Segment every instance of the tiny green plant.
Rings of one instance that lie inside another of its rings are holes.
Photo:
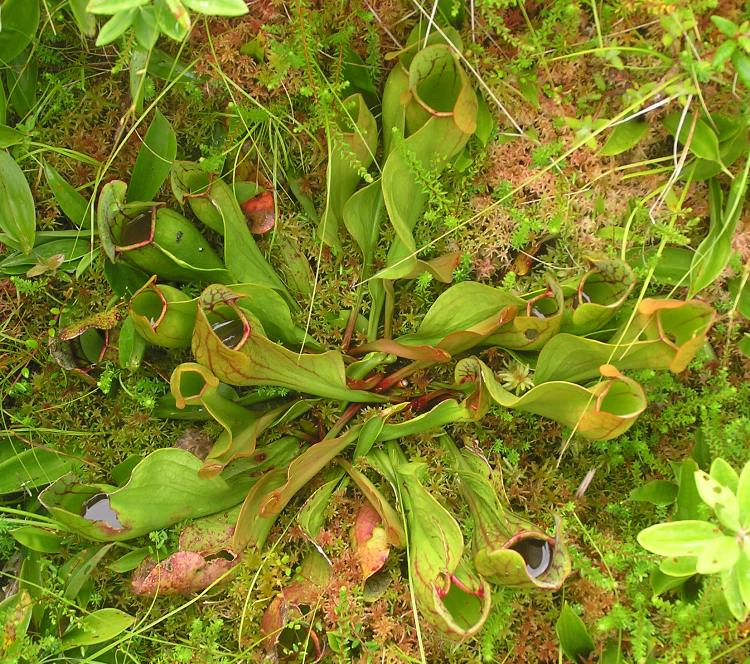
[[[660,566],[661,573],[678,578],[695,575],[721,575],[723,593],[730,610],[737,620],[745,620],[750,609],[750,462],[746,463],[739,475],[726,461],[718,457],[711,465],[709,474],[701,470],[694,470],[694,479],[700,499],[712,512],[713,520],[688,519],[653,525],[639,533],[638,542],[647,550],[665,557]]]
[[[192,26],[190,10],[203,14],[219,16],[239,16],[248,12],[247,4],[242,0],[91,0],[86,7],[87,13],[112,16],[101,28],[96,42],[97,46],[108,44],[116,40],[132,28],[137,42],[144,49],[149,50],[154,47],[161,33],[176,41],[184,40]]]

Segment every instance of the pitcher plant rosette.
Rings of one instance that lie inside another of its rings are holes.
[[[457,256],[423,254],[416,241],[429,196],[423,180],[468,157],[467,143],[482,130],[483,104],[463,66],[461,40],[453,28],[428,33],[418,27],[395,58],[382,96],[382,113],[372,112],[367,96],[356,92],[340,99],[327,114],[326,207],[318,223],[318,237],[340,260],[347,232],[361,255],[360,277],[340,349],[311,337],[300,302],[258,246],[239,202],[259,184],[171,157],[171,187],[182,213],[161,202],[131,200],[135,195],[155,196],[168,173],[152,187],[112,180],[99,193],[96,218],[107,268],[125,301],[79,322],[64,320],[49,348],[61,366],[87,375],[116,358],[129,370],[154,358],[171,363],[170,393],[159,401],[153,416],[215,423],[217,435],[201,458],[180,448],[157,449],[135,460],[117,481],[81,481],[73,475],[61,477],[41,493],[40,502],[61,525],[85,538],[107,542],[128,540],[180,523],[184,537],[166,560],[142,559],[132,585],[137,593],[196,592],[227,578],[241,559],[261,553],[279,518],[288,525],[296,513],[304,539],[316,552],[315,573],[294,581],[271,600],[261,628],[272,653],[291,617],[308,619],[303,606],[328,587],[332,569],[319,535],[332,496],[345,491],[361,498],[353,541],[365,578],[403,560],[420,617],[436,629],[461,640],[477,634],[490,614],[493,586],[556,591],[572,569],[559,524],[552,535],[510,508],[500,481],[479,448],[458,448],[450,436],[456,426],[478,428],[491,408],[519,411],[552,420],[583,440],[608,441],[624,434],[648,406],[646,392],[630,372],[644,369],[683,372],[703,346],[717,314],[705,300],[639,297],[636,274],[621,258],[591,254],[574,277],[541,276],[528,294],[467,280],[451,285]],[[440,291],[423,317],[405,334],[393,335],[396,282],[428,273]],[[438,474],[426,461],[439,448],[449,461]],[[644,541],[655,552],[669,556],[675,549],[656,542],[652,531]],[[468,513],[473,526],[470,545],[465,543],[459,513]],[[323,657],[326,636],[316,632],[311,657]],[[438,494],[436,488],[447,479],[456,496]],[[312,269],[303,255],[303,275]]]

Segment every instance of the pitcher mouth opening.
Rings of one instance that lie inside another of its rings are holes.
[[[514,538],[507,548],[516,552],[523,558],[526,567],[526,571],[531,579],[536,579],[544,575],[551,568],[554,551],[554,543],[548,539],[538,537],[532,534],[522,533]]]
[[[240,350],[251,336],[252,328],[244,312],[237,306],[236,301],[241,297],[224,287],[214,286],[210,291],[207,289],[201,297],[199,303],[207,322],[216,338],[228,349],[236,351]]]
[[[526,316],[544,319],[559,313],[559,308],[555,293],[549,287],[546,291],[528,301],[526,307]]]
[[[137,249],[152,243],[155,235],[156,216],[157,208],[155,207],[141,212],[132,217],[126,217],[120,230],[118,241],[116,248],[117,252],[125,252]]]
[[[213,332],[223,345],[232,350],[239,350],[246,342],[250,335],[251,328],[245,316],[240,313],[235,307],[228,307],[229,311],[214,312],[214,315],[210,317],[209,321]]]
[[[130,307],[134,313],[146,319],[151,328],[155,333],[166,315],[168,307],[168,303],[164,295],[155,285],[155,278],[152,278],[142,289],[133,296],[130,303]]]

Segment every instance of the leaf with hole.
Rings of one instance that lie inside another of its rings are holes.
[[[246,474],[218,476],[206,479],[200,476],[201,461],[189,452],[175,448],[162,448],[146,456],[133,470],[127,483],[119,488],[103,484],[80,484],[70,476],[62,478],[40,494],[40,501],[57,520],[90,539],[102,541],[120,541],[134,538],[154,530],[165,528],[181,520],[203,516],[224,510],[239,503],[256,480]]]

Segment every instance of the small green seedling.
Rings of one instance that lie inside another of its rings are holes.
[[[713,512],[717,522],[692,519],[654,525],[640,532],[637,540],[645,549],[665,557],[660,566],[661,572],[669,576],[685,577],[697,574],[721,574],[723,592],[730,610],[737,620],[745,620],[750,609],[750,462],[746,463],[739,476],[727,462],[720,458],[711,463],[710,474],[698,469],[693,475],[701,499]]]

